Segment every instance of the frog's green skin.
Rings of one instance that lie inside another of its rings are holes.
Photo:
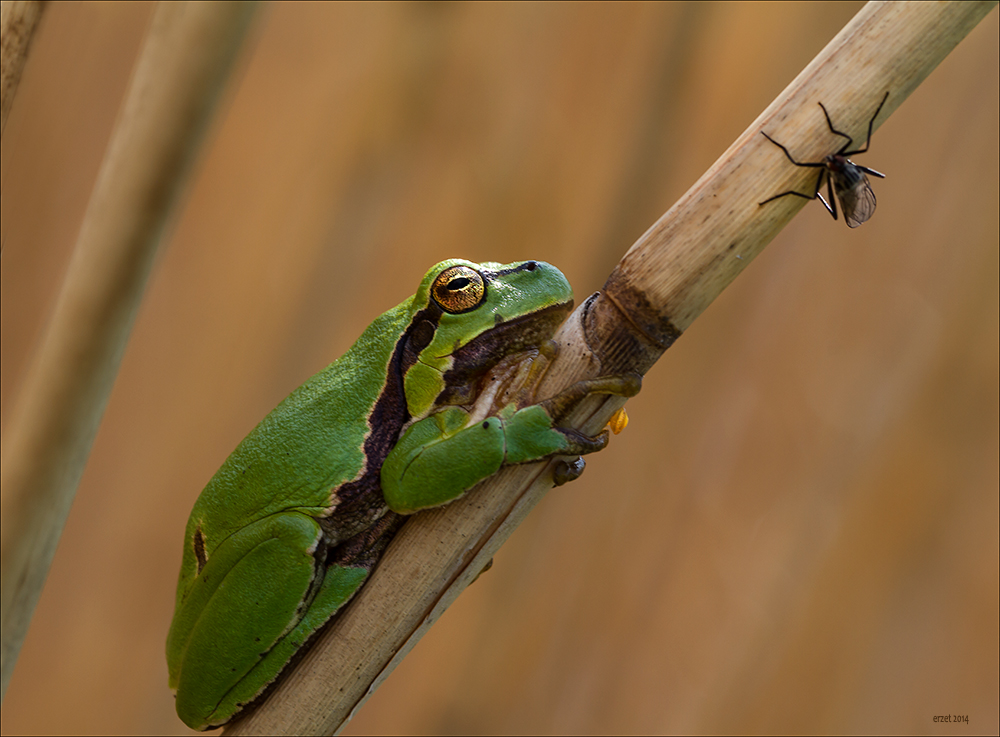
[[[449,259],[428,271],[414,296],[376,319],[346,354],[296,389],[241,442],[201,493],[188,521],[174,617],[167,642],[169,676],[180,718],[195,730],[221,725],[265,691],[296,653],[362,585],[406,514],[451,501],[504,465],[534,461],[560,454],[576,455],[605,447],[606,432],[594,439],[552,425],[587,393],[635,394],[638,378],[609,377],[575,385],[575,392],[520,409],[512,403],[485,417],[476,405],[481,378],[503,358],[544,344],[572,307],[571,288],[562,274],[549,264],[532,261],[505,265]]]

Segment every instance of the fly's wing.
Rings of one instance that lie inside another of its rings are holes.
[[[856,228],[868,220],[873,214],[876,208],[876,198],[866,175],[858,171],[861,177],[852,183],[845,181],[846,177],[834,175],[833,179],[835,192],[840,202],[847,224],[852,228]]]

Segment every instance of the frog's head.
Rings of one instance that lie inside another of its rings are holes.
[[[432,408],[443,391],[472,381],[486,372],[504,357],[538,345],[552,336],[556,329],[565,319],[573,305],[572,289],[560,270],[543,261],[530,261],[507,264],[489,263],[480,264],[457,259],[440,262],[428,271],[412,301],[414,316],[410,329],[410,346],[419,352],[405,374],[405,392],[411,416],[420,416]]]

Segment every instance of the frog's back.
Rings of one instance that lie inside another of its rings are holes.
[[[369,432],[368,416],[387,382],[396,345],[411,318],[409,301],[377,317],[348,352],[298,387],[250,432],[211,479],[193,509],[188,532],[203,518],[225,510],[226,520],[214,519],[215,541],[209,541],[210,548],[244,525],[246,520],[293,509],[318,517],[326,516],[333,490],[358,477],[365,467],[364,441]]]

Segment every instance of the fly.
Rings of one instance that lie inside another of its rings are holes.
[[[847,224],[852,228],[858,227],[872,216],[876,207],[876,199],[867,175],[885,179],[884,174],[851,161],[848,157],[866,152],[869,148],[873,125],[890,92],[886,92],[869,123],[867,139],[863,148],[848,150],[853,144],[852,137],[834,128],[828,112],[822,102],[818,103],[823,111],[830,131],[846,139],[846,143],[836,152],[817,162],[799,162],[794,159],[787,148],[762,131],[762,135],[780,148],[796,167],[820,168],[812,196],[791,190],[775,195],[760,203],[762,205],[787,195],[793,195],[811,200],[819,198],[835,221],[838,217],[834,193],[840,202]],[[829,201],[819,193],[825,177],[827,184]]]

